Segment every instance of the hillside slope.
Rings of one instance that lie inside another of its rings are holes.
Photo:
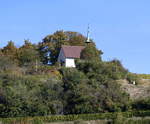
[[[121,84],[121,88],[130,95],[130,98],[134,100],[139,99],[143,99],[149,97],[150,97],[150,80],[148,79],[143,79],[139,82],[141,83],[137,85],[131,84],[126,80],[121,80],[117,81]]]

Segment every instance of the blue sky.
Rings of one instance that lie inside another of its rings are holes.
[[[150,50],[150,1],[148,0],[0,0],[0,48],[7,44],[7,41],[12,40],[19,46],[23,43],[24,39],[30,39],[34,43],[41,41],[45,36],[54,32],[61,29],[65,30],[76,31],[86,35],[87,26],[90,22],[90,37],[95,41],[98,48],[104,51],[103,60],[110,60],[116,58],[120,60],[126,68],[132,72],[139,73],[150,73],[150,56],[149,58]]]

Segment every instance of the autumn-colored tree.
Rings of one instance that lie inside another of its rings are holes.
[[[56,32],[52,35],[50,35],[46,36],[43,40],[43,42],[39,43],[39,49],[41,57],[42,60],[44,64],[52,63],[53,65],[57,60],[57,59],[59,52],[60,49],[62,44],[65,42],[66,37],[64,33],[62,32],[64,31],[58,31]]]
[[[78,32],[66,31],[65,34],[67,35],[68,39],[68,41],[69,45],[76,46],[84,46],[85,44],[86,37],[79,33]]]
[[[18,54],[17,56],[18,49],[15,45],[13,41],[9,41],[7,45],[2,49],[2,54],[5,56],[9,57],[11,61],[13,61],[17,62],[17,60]]]

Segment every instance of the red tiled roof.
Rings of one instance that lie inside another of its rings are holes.
[[[63,44],[62,49],[66,58],[80,58],[81,51],[86,47],[82,46],[70,46],[64,45]]]

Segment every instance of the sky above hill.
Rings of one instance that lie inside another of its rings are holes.
[[[150,0],[0,0],[0,48],[7,44],[7,41],[12,40],[19,46],[23,43],[24,39],[30,39],[33,43],[37,43],[43,39],[46,35],[51,34],[57,30],[76,31],[86,35],[88,22],[90,25],[90,37],[95,41],[98,48],[104,52],[103,60],[111,60],[116,58],[120,60],[127,69],[132,72],[139,73],[150,73],[150,23]]]

